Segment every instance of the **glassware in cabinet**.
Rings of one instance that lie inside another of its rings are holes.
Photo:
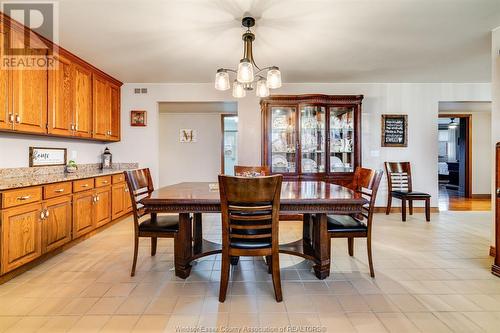
[[[302,173],[320,173],[325,172],[326,164],[326,106],[302,105],[300,108],[300,137],[301,159],[301,169]]]
[[[354,107],[330,107],[330,150],[329,154],[330,158],[330,172],[354,172],[354,133],[355,129],[354,124]]]
[[[296,144],[297,140],[296,125],[296,108],[292,107],[271,107],[271,172],[276,173],[296,173],[296,162],[297,158],[296,153]]]

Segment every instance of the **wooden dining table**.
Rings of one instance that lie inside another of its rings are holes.
[[[280,245],[280,253],[299,256],[312,261],[315,274],[319,280],[330,276],[330,240],[327,227],[327,214],[352,214],[361,213],[362,207],[368,201],[357,193],[345,187],[320,181],[284,181],[282,185],[280,205],[280,213],[303,214],[303,233],[302,238],[290,243]],[[221,212],[220,199],[217,183],[199,182],[186,182],[159,188],[141,201],[146,211],[152,213],[179,213],[179,228],[174,247],[175,275],[181,278],[187,278],[190,273],[192,261],[205,256],[221,253],[222,245],[205,239],[202,234],[203,223],[202,218],[202,213],[217,213]]]

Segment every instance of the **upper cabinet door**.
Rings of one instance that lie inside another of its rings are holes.
[[[120,111],[121,107],[120,94],[120,87],[115,85],[110,85],[111,99],[111,108],[110,131],[110,139],[114,141],[120,141],[120,120],[121,122],[120,116],[121,112]]]
[[[12,112],[14,116],[14,129],[18,131],[34,133],[47,133],[47,114],[48,108],[47,104],[48,86],[48,72],[47,68],[43,69],[39,68],[35,69],[20,69],[12,70]],[[10,34],[14,41],[14,45],[24,42],[24,36],[18,32],[14,32]],[[46,51],[32,51],[34,56],[46,56]]]
[[[301,172],[307,174],[313,174],[326,172],[326,107],[322,105],[300,105],[300,141],[301,163]]]
[[[5,70],[0,67],[0,129],[11,129],[13,125],[10,110],[10,75],[10,71]],[[0,59],[3,57],[5,52],[4,47],[4,42],[7,35],[2,31],[0,34]]]
[[[93,75],[93,114],[94,116],[93,137],[97,139],[108,140],[111,130],[111,89],[108,81],[97,75]]]
[[[64,135],[68,136],[72,134],[74,128],[73,117],[73,109],[72,66],[70,61],[59,55],[55,55],[55,69],[51,69],[49,72],[49,101],[48,124],[48,134]]]
[[[92,100],[92,74],[90,70],[81,66],[75,64],[73,74],[73,87],[74,91],[73,95],[74,109],[73,121],[74,129],[73,136],[90,138],[92,134],[93,125],[92,121],[93,117]]]

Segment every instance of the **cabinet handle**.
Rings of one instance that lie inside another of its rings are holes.
[[[64,189],[61,188],[61,189],[54,190],[55,193],[60,193],[64,192]]]
[[[17,124],[18,122],[18,125],[21,121],[21,119],[20,115],[16,114],[15,119]]]
[[[81,187],[85,188],[89,187],[89,184],[85,184],[81,185]]]
[[[96,202],[100,200],[100,197],[98,196],[96,196]]]
[[[124,192],[126,192],[126,193],[130,191],[126,188],[125,190],[124,188]]]
[[[45,212],[46,211],[42,210],[40,212],[40,219],[41,221],[45,219]]]
[[[73,131],[75,130],[75,128],[74,124],[70,124],[70,130]]]
[[[25,196],[21,196],[16,198],[17,200],[22,201],[27,200],[31,198],[31,195],[27,195]]]
[[[47,209],[45,209],[45,219],[49,217],[49,210]]]
[[[14,114],[13,113],[9,113],[9,121],[12,123],[14,123]]]
[[[78,124],[77,122],[74,126],[76,132],[77,130],[78,132]]]
[[[106,180],[105,180],[101,183],[106,184],[109,182]]]

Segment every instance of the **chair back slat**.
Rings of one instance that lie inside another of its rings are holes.
[[[137,227],[139,222],[139,218],[145,215],[144,207],[141,202],[141,200],[149,196],[154,190],[151,174],[149,168],[134,170],[125,172],[125,177],[131,198],[134,217],[134,220]]]
[[[352,186],[354,186],[353,190],[355,191],[368,200],[368,203],[362,207],[362,212],[358,214],[360,219],[362,217],[367,220],[367,225],[370,231],[375,205],[376,197],[382,176],[383,176],[383,170],[375,170],[357,167],[355,171],[353,179]]]
[[[247,177],[234,177],[219,175],[219,185],[221,200],[222,222],[222,235],[223,247],[230,248],[233,242],[237,242],[240,244],[250,243],[257,241],[272,244],[268,248],[278,247],[278,232],[279,210],[282,176],[280,175],[249,178]]]
[[[266,176],[270,175],[270,168],[267,166],[241,166],[237,165],[235,166],[234,167],[234,172],[235,176],[248,177],[253,177]]]
[[[388,185],[388,191],[396,191],[411,192],[412,190],[411,169],[410,162],[385,162],[385,167],[387,175]]]

